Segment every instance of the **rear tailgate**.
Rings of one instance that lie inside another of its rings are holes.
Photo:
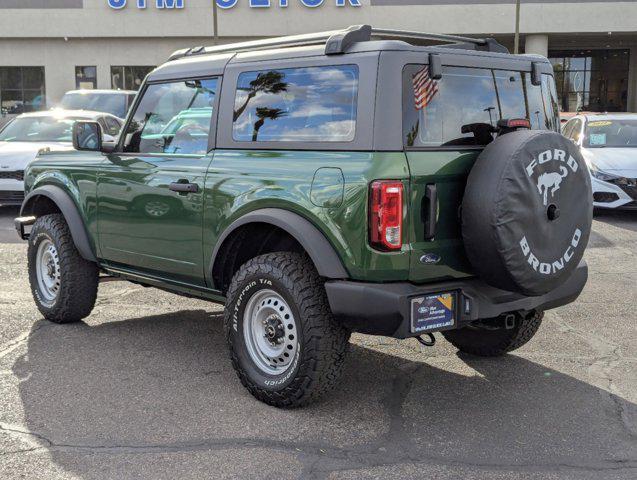
[[[502,119],[527,119],[533,129],[557,129],[559,124],[553,77],[542,72],[540,82],[531,77],[531,59],[510,56],[505,57],[515,69],[503,69],[501,59],[483,60],[481,67],[447,66],[444,55],[442,70],[431,77],[427,65],[413,64],[405,66],[403,73],[403,139],[410,172],[409,212],[410,220],[410,280],[414,283],[463,278],[472,275],[472,269],[465,254],[461,231],[461,205],[468,176],[482,148],[492,140],[498,121]],[[426,196],[435,190],[437,202],[430,202]],[[433,216],[435,231],[425,232]],[[544,60],[546,70],[550,72],[550,64]]]
[[[409,241],[411,245],[410,268],[410,280],[416,282],[425,282],[466,277],[471,275],[471,269],[464,252],[460,224],[460,207],[468,174],[480,151],[408,151],[407,156],[411,177],[409,205],[410,224]],[[435,186],[438,200],[437,223],[434,239],[426,239],[426,227],[429,203],[426,197],[427,185]]]

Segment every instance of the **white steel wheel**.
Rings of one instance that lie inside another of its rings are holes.
[[[45,239],[39,244],[36,256],[36,275],[38,288],[44,302],[48,304],[54,304],[57,297],[61,286],[60,264],[58,252],[55,246],[51,240]]]
[[[250,299],[245,307],[243,322],[244,337],[249,356],[256,366],[263,372],[270,375],[279,375],[288,370],[296,354],[299,347],[296,322],[292,311],[284,298],[272,289],[258,290]]]

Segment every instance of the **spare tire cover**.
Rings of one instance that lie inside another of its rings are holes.
[[[581,260],[589,238],[593,213],[591,183],[587,167],[576,145],[558,133],[546,131],[519,130],[499,136],[482,151],[469,174],[462,205],[462,234],[468,258],[476,272],[486,283],[499,288],[532,296],[545,294],[565,282]]]

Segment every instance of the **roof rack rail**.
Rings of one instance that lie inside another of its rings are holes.
[[[368,25],[355,25],[342,30],[327,31],[307,34],[279,37],[207,47],[200,46],[176,51],[169,57],[169,61],[190,56],[206,54],[237,53],[241,52],[277,48],[283,48],[325,44],[325,55],[332,55],[345,53],[354,43],[369,41],[373,36],[392,39],[430,40],[448,43],[464,48],[471,47],[495,52],[508,53],[507,49],[492,38],[474,38],[461,36],[387,29],[375,29]]]

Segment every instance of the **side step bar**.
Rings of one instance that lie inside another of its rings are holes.
[[[30,234],[25,231],[25,227],[30,226],[34,224],[36,220],[36,216],[27,216],[23,217],[18,217],[14,219],[14,225],[19,236],[23,240],[28,240]]]

